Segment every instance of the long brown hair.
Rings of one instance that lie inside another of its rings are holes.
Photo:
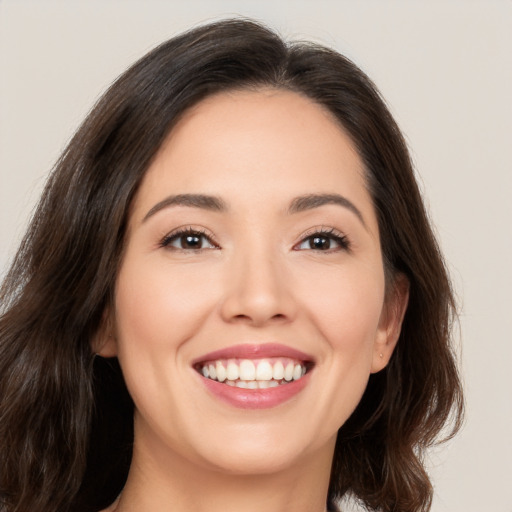
[[[109,505],[124,486],[131,458],[133,404],[127,392],[117,360],[95,357],[90,346],[112,297],[123,246],[129,208],[142,178],[166,136],[186,110],[211,94],[232,89],[271,87],[296,91],[330,110],[350,136],[364,164],[367,182],[377,214],[386,273],[390,280],[399,271],[410,280],[410,298],[399,342],[388,367],[372,377],[357,410],[340,430],[334,456],[328,503],[351,494],[373,511],[416,512],[429,510],[432,488],[421,459],[425,448],[433,443],[450,416],[453,434],[460,425],[462,410],[462,393],[450,340],[455,305],[446,269],[422,202],[404,139],[373,83],[352,62],[330,49],[307,43],[287,43],[262,25],[246,20],[228,20],[196,28],[161,45],[125,72],[96,104],[54,168],[28,230],[0,292],[0,511],[17,512],[95,511]]]

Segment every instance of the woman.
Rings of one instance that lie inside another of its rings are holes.
[[[432,489],[421,456],[452,416],[452,434],[459,428],[462,409],[461,387],[449,341],[454,305],[449,280],[421,200],[404,140],[373,84],[353,63],[331,50],[308,44],[287,44],[265,27],[248,21],[230,20],[198,28],[175,38],[152,51],[119,78],[92,111],[55,167],[27,234],[2,287],[2,316],[0,322],[0,476],[1,510],[13,511],[252,510],[334,511],[338,500],[352,495],[373,511],[428,511]]]

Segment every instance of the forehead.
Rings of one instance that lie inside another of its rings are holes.
[[[344,157],[360,162],[358,154],[348,135],[341,124],[328,109],[301,94],[287,90],[267,88],[259,90],[237,90],[219,93],[205,99],[187,111],[172,130],[159,153],[169,153],[170,147],[176,148],[189,138],[201,138],[201,151],[221,150],[228,141],[227,136],[231,137],[232,147],[235,143],[253,155],[258,149],[258,143],[264,143],[267,153],[279,145],[279,150],[269,154],[275,158],[280,153],[284,156],[309,152],[315,158],[320,160],[328,144],[344,153]]]
[[[356,202],[371,202],[366,188],[364,166],[348,135],[331,113],[311,100],[295,92],[271,89],[257,91],[247,90],[220,93],[204,100],[186,112],[171,132],[144,177],[136,202],[136,207],[142,203],[145,207],[169,194],[201,193],[227,197],[229,201],[284,201],[305,193],[324,193],[335,192],[351,195]]]

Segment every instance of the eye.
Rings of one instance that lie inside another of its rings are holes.
[[[298,244],[294,246],[294,250],[311,250],[327,252],[330,251],[347,250],[349,247],[349,243],[347,237],[333,229],[327,230],[318,230],[308,235]]]
[[[210,237],[203,232],[188,227],[187,229],[174,232],[166,236],[162,241],[160,245],[163,247],[181,250],[193,250],[216,249],[219,247],[213,243]]]

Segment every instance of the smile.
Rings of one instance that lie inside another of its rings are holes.
[[[300,361],[288,358],[267,358],[258,360],[242,359],[224,359],[206,362],[196,366],[197,370],[206,378],[232,386],[245,389],[265,389],[282,385],[301,379],[307,373],[307,365]]]
[[[275,407],[288,401],[300,393],[307,385],[310,380],[310,373],[314,366],[314,358],[298,350],[279,344],[270,343],[261,345],[247,344],[233,346],[207,354],[193,361],[192,366],[209,392],[217,398],[231,406],[246,409],[259,409]]]

